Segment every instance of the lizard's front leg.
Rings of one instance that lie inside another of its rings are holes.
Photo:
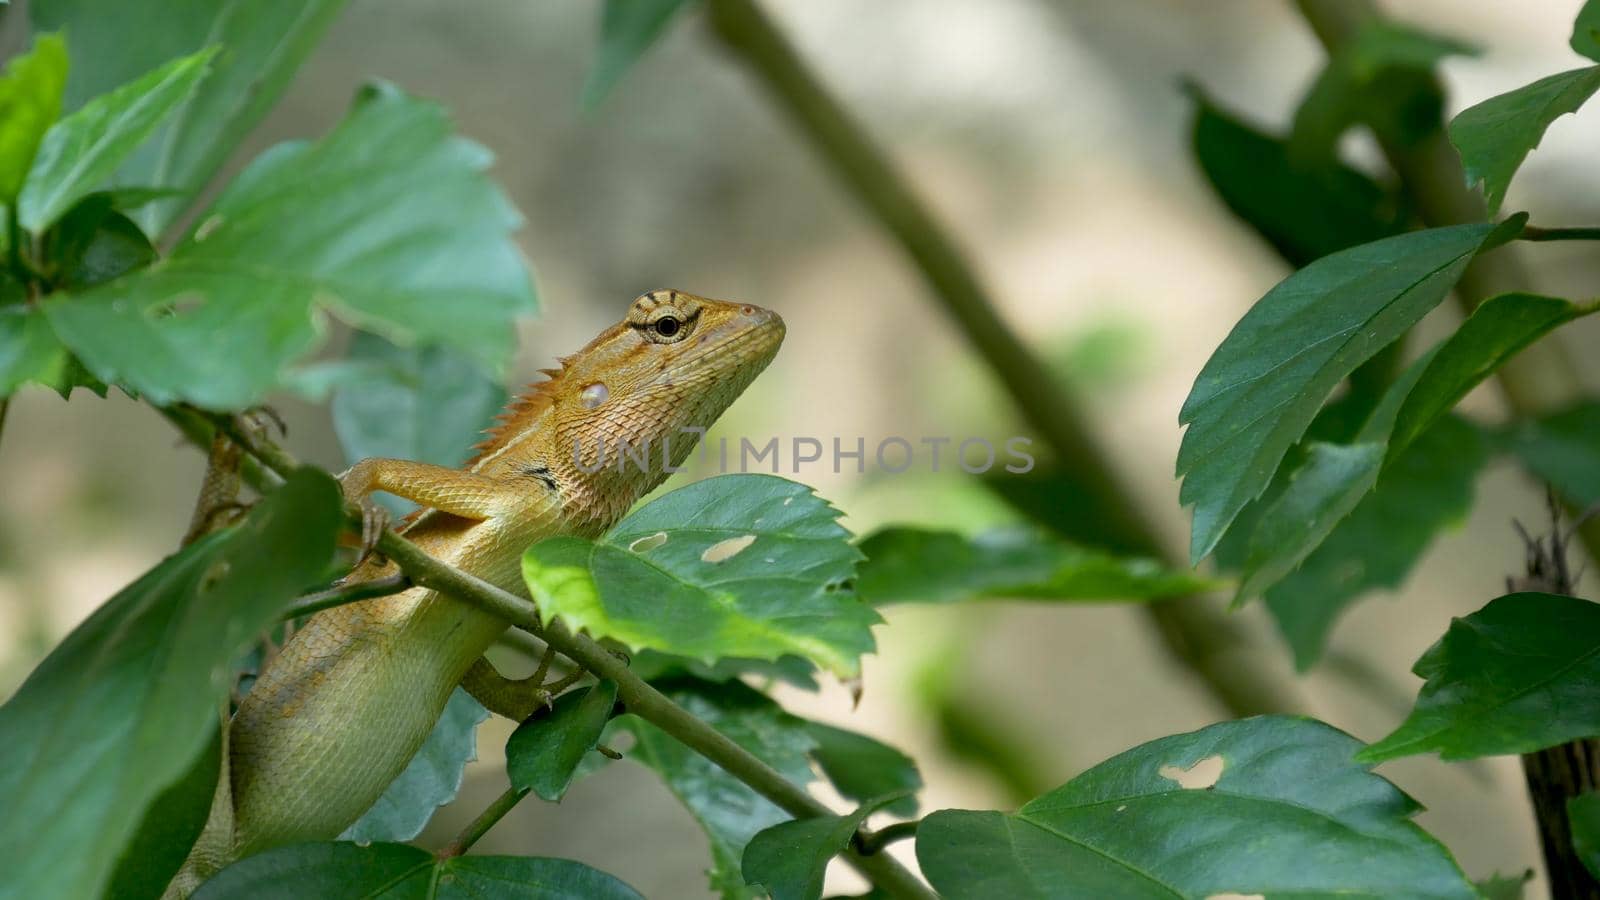
[[[515,487],[493,477],[425,463],[387,458],[368,458],[360,461],[338,477],[346,498],[362,509],[362,559],[370,555],[389,522],[388,512],[372,500],[373,492],[386,492],[426,507],[476,521],[483,521],[503,514],[518,497]]]

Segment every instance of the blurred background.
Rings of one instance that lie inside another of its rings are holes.
[[[411,0],[354,0],[235,165],[278,140],[319,135],[336,123],[361,82],[380,77],[446,104],[464,132],[497,154],[495,173],[528,220],[519,239],[536,272],[544,313],[522,327],[517,384],[617,319],[636,293],[666,286],[773,307],[790,325],[783,354],[719,425],[720,434],[788,437],[983,436],[997,442],[1028,431],[896,248],[852,203],[691,11],[592,114],[577,102],[596,44],[600,6],[590,0],[487,0],[447,5]],[[1201,179],[1188,147],[1192,108],[1179,83],[1193,78],[1227,108],[1281,129],[1325,57],[1304,23],[1283,0],[1228,0],[1200,5],[1172,0],[767,0],[763,5],[899,163],[963,245],[1013,327],[1058,366],[1096,425],[1096,432],[1174,549],[1187,544],[1187,515],[1176,503],[1177,409],[1205,359],[1250,304],[1287,273],[1279,257],[1231,216]],[[842,686],[782,694],[791,709],[872,733],[914,754],[928,783],[923,809],[1015,807],[1022,786],[1051,787],[1114,753],[1162,735],[1198,728],[1227,715],[1164,651],[1145,620],[1129,607],[1019,605],[891,610],[856,709]],[[161,420],[125,399],[27,389],[13,402],[0,452],[0,696],[7,696],[51,646],[97,605],[177,546],[204,461]],[[1501,464],[1485,472],[1473,516],[1436,543],[1402,592],[1362,603],[1336,627],[1329,658],[1298,682],[1316,715],[1370,741],[1399,723],[1416,691],[1408,667],[1449,622],[1495,597],[1524,556],[1509,521],[1543,522],[1539,489]],[[705,839],[651,774],[625,761],[578,785],[560,808],[527,801],[477,848],[568,856],[611,870],[650,897],[705,897]],[[1392,17],[1482,46],[1483,55],[1445,62],[1451,112],[1576,63],[1565,44],[1580,0],[1503,4],[1387,0]],[[1431,758],[1400,761],[1381,770],[1429,808],[1422,820],[1475,878],[1537,866],[1539,854],[1516,760],[1449,766]],[[844,510],[857,533],[894,520],[975,530],[1015,515],[964,474],[836,475],[816,466],[801,475]],[[1600,115],[1558,120],[1513,185],[1505,209],[1532,209],[1541,225],[1600,222],[1600,178],[1593,165]],[[927,702],[934,683],[1018,743],[1008,779],[963,759]],[[1600,263],[1587,244],[1524,245],[1539,291],[1592,298]],[[500,748],[511,723],[486,723],[461,801],[435,818],[434,831],[449,834],[503,788]],[[335,470],[343,467],[326,408],[283,397],[292,449]],[[1558,335],[1581,360],[1591,392],[1600,386],[1600,321],[1586,320]],[[1281,677],[1293,679],[1287,651],[1258,605],[1237,613]],[[1503,414],[1493,387],[1474,393],[1465,410],[1490,422]],[[5,13],[5,50],[18,47],[22,11]],[[1439,336],[1457,313],[1446,304],[1423,329]],[[1376,160],[1375,150],[1352,138],[1351,159]]]

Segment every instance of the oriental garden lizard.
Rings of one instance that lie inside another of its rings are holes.
[[[513,400],[461,470],[396,459],[364,459],[339,477],[347,499],[362,506],[368,550],[388,523],[370,495],[382,491],[414,501],[421,509],[401,522],[398,530],[430,555],[502,588],[521,592],[520,557],[529,545],[551,535],[599,536],[685,460],[702,433],[774,358],[786,330],[779,316],[762,308],[660,289],[637,298],[626,316]],[[492,710],[521,720],[543,700],[539,685],[505,680],[481,656],[509,624],[485,611],[421,586],[401,593],[339,606],[316,614],[287,641],[240,703],[227,728],[223,772],[208,823],[167,895],[180,898],[231,860],[291,842],[334,839],[369,809],[410,760],[432,729],[458,683]],[[368,557],[347,577],[346,584],[386,577],[397,571],[388,561]],[[644,465],[637,464],[640,446],[650,450]],[[635,452],[615,453],[622,441]]]

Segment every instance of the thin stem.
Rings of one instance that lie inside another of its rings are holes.
[[[10,398],[0,398],[0,437],[3,437],[4,428],[10,404]]]
[[[415,583],[452,596],[536,634],[558,651],[598,677],[617,682],[619,698],[630,713],[638,715],[718,766],[797,818],[812,818],[835,813],[754,755],[690,713],[633,673],[626,662],[588,637],[570,632],[559,621],[543,626],[534,603],[433,558],[399,534],[385,530],[377,548]],[[236,426],[231,418],[217,415],[210,420],[264,464],[262,469],[242,469],[257,489],[268,488],[299,466],[296,460],[271,441]],[[847,862],[891,896],[933,900],[934,894],[896,861],[885,855],[867,856],[848,850],[844,855]],[[351,529],[359,529],[361,512],[352,505],[346,507]]]
[[[962,331],[1004,387],[1024,419],[1052,449],[1057,468],[1074,476],[1108,543],[1137,548],[1141,555],[1168,557],[1161,535],[1137,507],[1135,495],[1092,435],[1084,414],[1037,355],[1001,320],[988,293],[952,239],[890,161],[843,106],[826,90],[787,40],[751,0],[711,0],[710,22],[721,42],[744,62],[855,200],[889,232],[927,282],[933,298]],[[1192,597],[1142,606],[1169,651],[1195,673],[1225,707],[1236,716],[1300,710],[1306,705],[1282,667],[1269,668],[1252,635],[1205,598]]]
[[[396,594],[406,590],[412,586],[411,580],[403,572],[371,580],[344,585],[305,595],[291,602],[280,617],[286,621],[304,617],[326,609],[358,601]]]
[[[1517,236],[1518,239],[1537,242],[1544,241],[1593,241],[1600,240],[1600,227],[1539,227],[1526,225]]]
[[[920,820],[895,823],[873,831],[859,831],[856,845],[861,853],[868,855],[877,854],[890,844],[914,837],[920,824]]]
[[[440,860],[462,855],[507,814],[530,792],[526,789],[508,788],[478,816],[464,827],[459,834],[436,854]]]

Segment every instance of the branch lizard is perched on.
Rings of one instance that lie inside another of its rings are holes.
[[[594,537],[612,525],[692,452],[700,430],[710,425],[772,360],[785,334],[782,319],[762,308],[660,289],[637,298],[626,316],[513,400],[462,470],[402,460],[364,459],[339,477],[345,492],[382,529],[370,495],[381,490],[416,502],[422,509],[400,524],[403,534],[432,556],[504,588],[521,592],[520,557],[529,544],[558,533]],[[371,807],[428,736],[454,687],[460,683],[493,711],[523,719],[537,703],[537,686],[508,681],[481,656],[509,624],[483,610],[418,586],[401,593],[318,612],[287,642],[241,702],[228,728],[225,770],[209,822],[168,895],[181,896],[232,859],[291,842],[333,839]],[[369,559],[348,576],[349,583],[393,574],[393,564]],[[646,466],[636,465],[640,446],[650,449]],[[614,449],[624,440],[636,452],[625,457]]]

